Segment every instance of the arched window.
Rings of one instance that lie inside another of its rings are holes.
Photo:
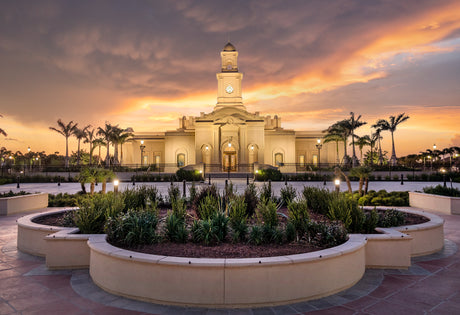
[[[276,153],[275,156],[275,165],[280,166],[283,164],[283,154],[281,153]]]
[[[177,165],[178,167],[182,167],[185,166],[185,154],[181,153],[177,155]]]

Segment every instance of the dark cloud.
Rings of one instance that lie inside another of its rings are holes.
[[[219,53],[228,38],[234,42],[240,53],[240,68],[245,74],[245,90],[261,84],[286,81],[302,75],[311,75],[327,78],[338,76],[346,62],[383,35],[390,33],[425,14],[446,4],[450,1],[316,1],[113,1],[3,1],[0,5],[0,104],[2,111],[22,121],[53,121],[60,116],[78,120],[98,118],[121,106],[121,100],[134,97],[176,98],[198,93],[215,92],[215,73],[219,68]],[[452,89],[442,85],[441,80],[428,84],[414,74],[400,72],[369,85],[359,84],[320,95],[298,95],[298,100],[290,101],[289,109],[293,111],[305,110],[305,103],[309,109],[335,107],[330,96],[343,97],[343,105],[364,108],[370,104],[392,103],[391,95],[398,91],[401,104],[411,103],[411,99],[428,101],[427,93],[419,97],[403,90],[420,86],[425,90]],[[453,32],[449,38],[456,38],[459,32]],[[412,77],[414,86],[405,83]],[[448,69],[440,68],[439,74]]]

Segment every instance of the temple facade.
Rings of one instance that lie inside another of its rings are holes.
[[[124,145],[124,164],[136,164],[149,165],[156,169],[162,168],[166,172],[175,172],[178,168],[185,167],[216,172],[222,171],[243,172],[253,171],[259,168],[277,167],[284,172],[295,172],[319,163],[334,163],[336,159],[336,143],[323,144],[321,140],[323,135],[321,131],[296,131],[282,128],[280,116],[263,116],[259,112],[251,113],[247,111],[243,103],[242,92],[242,83],[243,75],[238,68],[238,51],[231,43],[227,43],[221,53],[221,70],[217,75],[217,102],[212,112],[193,116],[179,118],[179,129],[158,133],[135,133],[131,141]]]

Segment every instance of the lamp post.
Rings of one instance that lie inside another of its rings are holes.
[[[143,156],[145,147],[144,142],[144,140],[140,140],[142,141],[139,143],[141,143],[140,147],[141,157],[140,156],[141,160],[141,168],[143,165]]]
[[[335,190],[337,194],[340,192],[340,179],[335,179],[334,183],[335,185]]]
[[[446,181],[446,170],[443,168],[440,170],[443,175],[443,187],[446,188],[447,188]]]
[[[117,194],[118,192],[119,180],[117,179],[115,179],[113,183],[114,187],[114,193]]]
[[[317,141],[316,147],[318,150],[318,162],[317,164],[319,170],[320,168],[320,151],[322,147],[321,141],[322,140],[318,138]]]
[[[29,145],[27,149],[28,151],[28,165],[29,163],[28,167],[30,173],[31,166],[31,162],[30,155],[31,149]]]

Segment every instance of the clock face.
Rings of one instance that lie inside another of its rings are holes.
[[[228,85],[225,90],[226,90],[227,93],[231,94],[233,91],[233,87],[230,85]]]

